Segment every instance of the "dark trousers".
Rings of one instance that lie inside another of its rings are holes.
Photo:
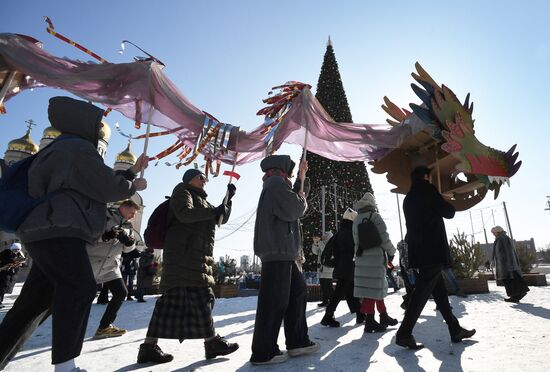
[[[326,309],[326,314],[333,315],[340,301],[344,298],[346,299],[349,309],[351,313],[358,313],[361,305],[361,303],[359,299],[355,297],[353,293],[354,289],[354,281],[345,279],[338,279],[336,285],[334,292],[333,292],[328,305]]]
[[[25,247],[33,260],[32,266],[20,294],[0,325],[0,370],[8,362],[42,321],[52,314],[52,364],[58,364],[80,356],[91,305],[96,293],[96,283],[86,249],[84,240],[73,238],[57,238],[25,244]]]
[[[134,291],[134,281],[135,275],[128,275],[122,274],[122,279],[124,283],[126,286],[128,292],[127,297],[129,298],[133,295]]]
[[[112,324],[116,318],[119,309],[126,298],[128,292],[124,283],[122,279],[120,278],[103,283],[103,288],[110,290],[113,296],[109,302],[102,318],[99,325],[99,328],[105,328]]]
[[[443,268],[442,265],[431,265],[419,269],[415,287],[410,296],[408,307],[406,308],[405,315],[397,334],[404,337],[412,335],[412,331],[415,325],[431,294],[435,302],[449,328],[451,336],[460,330],[460,326],[458,321],[452,313],[442,273]]]
[[[109,300],[108,296],[109,288],[103,284],[102,285],[102,286],[99,294],[97,299],[97,303],[100,304],[105,304],[109,302]]]
[[[300,271],[294,261],[277,261],[262,263],[261,278],[252,344],[252,361],[267,361],[279,352],[277,340],[281,324],[284,318],[284,328],[287,350],[309,345],[308,331],[305,314],[306,304],[306,284]]]
[[[321,296],[321,301],[324,302],[328,302],[330,299],[334,291],[333,288],[333,283],[332,279],[328,278],[320,278],[319,280],[320,284]]]

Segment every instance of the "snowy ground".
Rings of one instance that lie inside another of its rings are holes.
[[[425,343],[425,349],[415,352],[394,345],[396,326],[381,334],[363,334],[363,327],[355,325],[355,318],[349,314],[345,302],[341,302],[336,315],[343,324],[342,328],[332,329],[322,327],[320,323],[324,310],[317,307],[315,303],[308,303],[307,314],[311,338],[322,343],[320,352],[305,357],[293,358],[281,365],[254,367],[249,362],[257,297],[218,299],[214,311],[214,319],[217,332],[240,345],[240,349],[227,357],[220,357],[209,361],[205,360],[202,340],[186,340],[181,345],[175,340],[161,340],[159,346],[176,357],[173,362],[161,365],[136,365],[138,345],[142,342],[154,304],[155,296],[150,296],[147,303],[125,302],[115,325],[128,329],[128,333],[122,337],[97,341],[91,339],[105,306],[93,304],[82,354],[77,360],[77,365],[90,371],[270,371],[365,371],[506,371],[550,371],[550,287],[532,287],[522,304],[506,304],[504,289],[490,282],[490,294],[471,295],[466,299],[451,297],[452,306],[462,325],[468,328],[476,328],[477,333],[472,339],[459,344],[452,344],[440,314],[434,311],[435,305],[429,301],[414,332],[417,341]],[[5,371],[51,371],[50,361],[51,321],[46,321],[35,333],[22,350],[7,367]],[[403,312],[399,306],[401,298],[398,294],[390,294],[385,300],[390,314],[402,320]],[[7,295],[4,304],[9,305],[0,311],[1,320],[20,290],[19,284],[13,295]],[[279,344],[284,350],[284,336],[281,329]]]

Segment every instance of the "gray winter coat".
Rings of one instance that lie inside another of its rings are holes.
[[[395,248],[390,240],[385,224],[381,216],[370,207],[358,210],[358,214],[353,223],[352,229],[356,253],[359,246],[358,231],[357,225],[362,222],[364,218],[369,218],[372,212],[371,220],[377,228],[382,241],[381,245],[373,248],[363,250],[362,256],[355,256],[354,295],[359,298],[384,299],[387,294],[388,286],[386,278],[387,256],[393,256],[395,253]]]
[[[58,193],[36,207],[19,227],[17,234],[23,243],[27,243],[54,238],[65,237],[78,238],[94,244],[104,232],[106,209],[106,203],[127,199],[135,193],[135,189],[131,182],[121,175],[116,175],[112,169],[105,165],[103,159],[97,151],[99,133],[103,111],[91,104],[66,97],[55,97],[50,100],[49,119],[53,127],[61,131],[63,135],[74,135],[75,137],[54,143],[41,151],[31,165],[28,174],[30,195],[37,198],[49,192],[58,191]]]
[[[496,280],[509,279],[514,279],[513,273],[516,272],[521,275],[521,270],[517,253],[510,238],[506,234],[505,232],[501,232],[494,242],[493,249],[493,259],[495,262]]]
[[[288,155],[271,155],[261,161],[261,170],[268,173],[264,176],[264,182],[257,209],[254,233],[254,252],[263,262],[278,261],[293,261],[298,257],[302,242],[300,220],[307,208],[306,199],[298,194],[299,186],[298,181],[293,189],[288,178],[280,172],[267,172],[272,170],[280,170],[287,174],[291,174],[294,164]],[[307,194],[310,182],[306,182],[304,190]]]
[[[87,244],[87,250],[88,254],[96,280],[98,284],[121,278],[123,277],[120,270],[121,258],[122,252],[130,252],[135,248],[135,244],[130,246],[126,246],[117,239],[112,239],[104,242],[101,238],[95,245]],[[129,237],[133,236],[133,230],[131,224],[127,223],[117,209],[108,209],[105,231],[109,231],[114,227],[120,227]]]

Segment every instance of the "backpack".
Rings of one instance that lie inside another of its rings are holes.
[[[147,226],[144,232],[144,237],[145,245],[150,248],[157,249],[163,249],[165,241],[166,232],[168,228],[168,213],[169,209],[170,197],[166,197],[166,200],[157,206],[149,218],[147,224]]]
[[[32,163],[40,152],[39,152],[15,163],[7,168],[4,175],[0,179],[0,229],[10,233],[14,233],[24,221],[30,212],[40,204],[60,191],[48,193],[39,198],[33,198],[28,193],[28,172]],[[52,141],[46,148],[57,142],[66,139],[73,138],[76,136],[65,136]]]
[[[357,256],[361,256],[364,250],[373,248],[380,245],[382,243],[382,239],[376,226],[371,220],[373,214],[372,212],[368,219],[367,218],[363,218],[362,222],[357,225],[358,238],[359,242],[359,247],[357,251]]]
[[[321,260],[320,260],[322,265],[327,267],[334,268],[335,266],[335,262],[334,251],[335,245],[334,241],[336,234],[335,234],[326,242],[325,246],[321,255]]]

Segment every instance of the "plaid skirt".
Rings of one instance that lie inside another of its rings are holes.
[[[185,339],[196,339],[213,337],[215,333],[212,315],[212,311],[215,301],[215,297],[212,289],[208,287],[178,287],[167,290],[157,301],[149,325],[147,333],[147,337],[172,339],[177,339],[181,342]]]

